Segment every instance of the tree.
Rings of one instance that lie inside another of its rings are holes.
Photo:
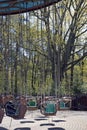
[[[87,15],[87,3],[85,0],[81,0],[75,1],[76,0],[68,1],[69,0],[65,1],[65,0],[60,3],[56,4],[51,7],[47,8],[45,8],[42,10],[41,11],[41,15],[37,13],[35,13],[35,17],[36,16],[45,23],[46,32],[47,38],[47,46],[48,56],[51,63],[52,68],[51,73],[52,71],[52,76],[56,87],[60,86],[60,83],[64,77],[66,71],[71,68],[73,70],[74,68],[75,65],[79,62],[85,57],[87,56],[87,52],[85,50],[82,54],[82,49],[83,51],[85,47],[87,42],[85,41],[87,29],[85,28],[87,23],[87,20],[85,16]],[[81,55],[78,59],[74,59],[74,55],[78,54],[79,52]],[[77,50],[78,48],[76,47],[82,45],[79,50]],[[71,57],[73,57],[73,59],[71,62]],[[72,71],[72,74],[70,75],[73,75],[73,71]],[[72,79],[74,77],[71,77],[71,81]],[[80,40],[83,39],[83,41]],[[77,41],[78,39],[78,43]]]
[[[79,64],[86,59],[87,53],[87,40],[86,36],[87,32],[86,25],[87,27],[87,17],[86,19],[87,11],[87,2],[84,0],[77,0],[79,1],[74,0],[70,1],[66,0],[64,0],[59,3],[54,4],[54,5],[37,10],[33,12],[28,12],[25,14],[20,14],[8,17],[9,18],[4,17],[1,21],[0,27],[2,31],[1,30],[0,37],[2,41],[1,40],[1,44],[0,59],[4,62],[0,63],[1,68],[2,66],[3,68],[3,72],[1,69],[1,73],[3,73],[3,80],[5,76],[7,79],[6,83],[4,85],[0,82],[3,86],[5,85],[9,87],[12,93],[14,93],[14,89],[15,89],[15,93],[31,94],[32,92],[29,91],[33,91],[34,95],[41,87],[44,89],[44,94],[49,89],[49,93],[54,94],[60,94],[60,88],[61,88],[65,87],[63,91],[67,91],[70,84],[71,90],[78,82],[74,79],[76,76],[75,69],[79,67],[78,63]],[[80,80],[84,83],[84,72],[85,60],[84,65],[80,65],[82,72],[81,70],[80,77],[82,74],[83,78],[83,79]],[[49,84],[48,81],[52,81]],[[80,71],[80,69],[77,70]],[[46,88],[43,87],[46,86]],[[8,51],[8,56],[7,54]],[[62,87],[60,86],[63,85]]]

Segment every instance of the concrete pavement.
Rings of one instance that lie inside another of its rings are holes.
[[[0,130],[87,130],[87,111],[59,111],[57,112],[56,116],[45,117],[45,116],[41,114],[39,110],[38,110],[31,112],[32,111],[27,111],[27,112],[24,119],[20,120],[15,120],[9,117],[8,117],[5,115],[1,124],[0,125]]]

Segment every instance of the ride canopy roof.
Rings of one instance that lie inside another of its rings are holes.
[[[8,15],[22,13],[35,10],[40,9],[53,4],[58,2],[62,0],[0,0],[0,15]]]

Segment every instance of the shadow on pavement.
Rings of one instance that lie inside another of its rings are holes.
[[[22,128],[17,128],[13,130],[30,130],[32,129],[28,127],[24,127]]]
[[[38,116],[38,118],[42,118],[42,119],[47,117],[45,116]]]
[[[66,130],[60,127],[54,127],[52,128],[48,128],[48,130]]]
[[[0,130],[9,130],[3,127],[0,127]]]
[[[64,120],[54,120],[51,122],[67,122]]]
[[[22,121],[19,123],[34,123],[34,121]]]
[[[42,123],[44,124],[40,124],[40,126],[55,126],[55,124],[51,123]]]
[[[42,118],[37,118],[34,120],[39,121],[46,120],[48,119]]]
[[[47,117],[45,116],[40,116],[34,120],[38,121],[47,120]]]

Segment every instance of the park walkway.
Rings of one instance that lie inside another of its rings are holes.
[[[87,130],[87,111],[58,111],[56,116],[46,117],[43,115],[42,116],[39,110],[32,112],[28,111],[26,114],[24,119],[20,120],[16,120],[9,118],[11,117],[4,116],[2,123],[0,125],[0,130]]]

